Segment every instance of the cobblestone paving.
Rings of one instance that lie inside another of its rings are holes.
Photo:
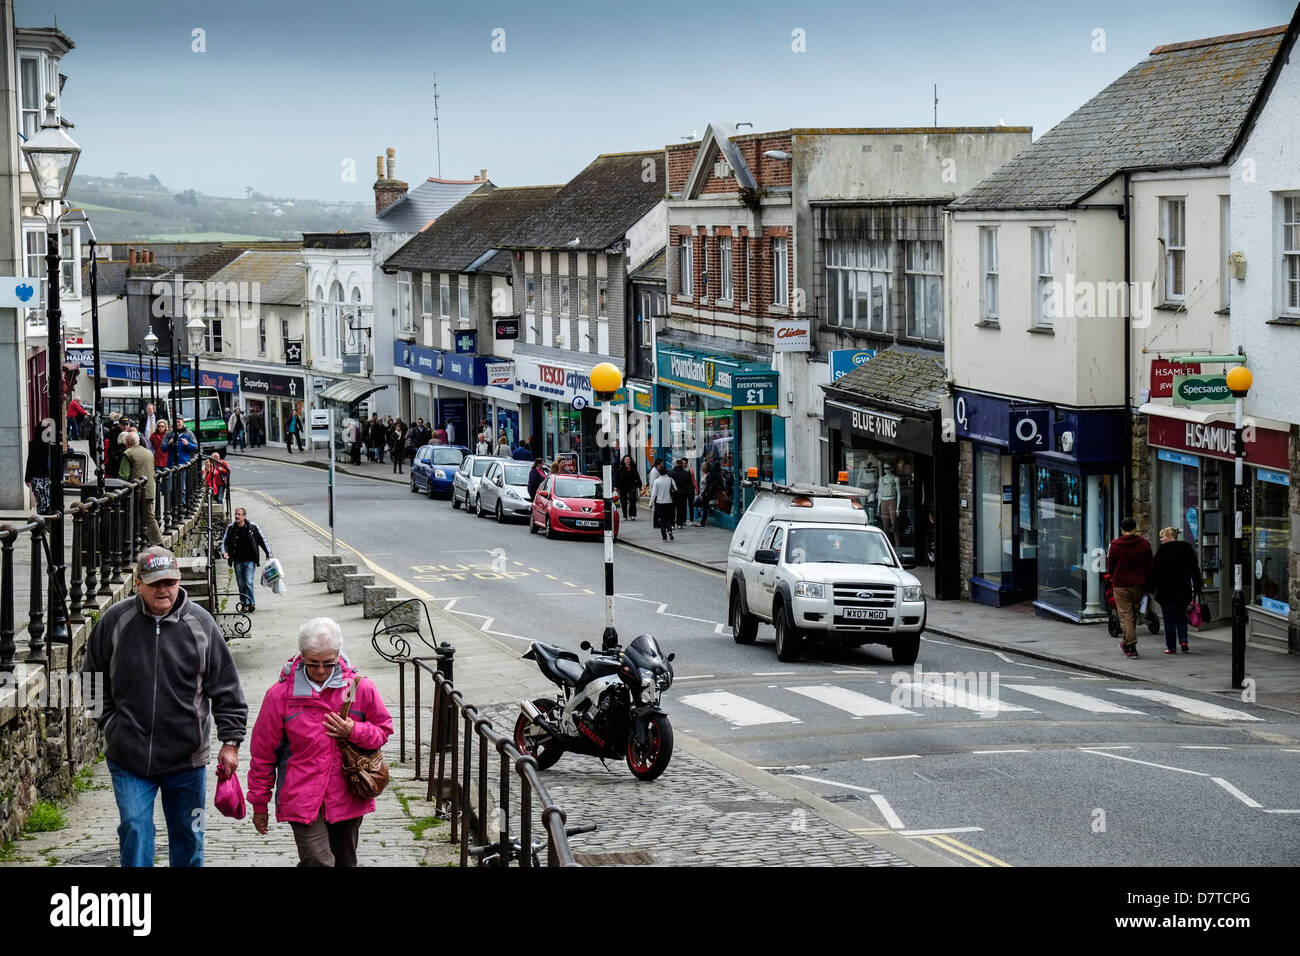
[[[669,767],[658,780],[648,783],[635,780],[624,761],[608,761],[608,770],[595,758],[568,754],[541,776],[554,802],[566,811],[569,825],[599,824],[598,832],[572,837],[571,846],[577,854],[646,851],[657,866],[911,866],[908,862],[828,822],[801,805],[781,799],[677,747]],[[502,704],[481,709],[498,728],[513,727],[518,705]],[[493,761],[490,779],[495,787],[497,761]],[[536,834],[541,834],[539,818],[534,824]],[[512,832],[517,833],[517,821],[512,821]]]

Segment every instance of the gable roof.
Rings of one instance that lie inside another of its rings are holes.
[[[601,155],[559,190],[554,199],[501,239],[497,246],[507,249],[551,249],[581,251],[604,251],[623,237],[627,231],[663,198],[666,179],[663,149]],[[646,174],[652,167],[654,172],[652,176]]]
[[[371,233],[382,233],[419,232],[465,197],[490,184],[490,181],[458,181],[437,179],[431,177],[410,190],[405,196],[390,205],[363,226],[363,231]]]
[[[717,148],[732,170],[739,187],[754,190],[757,184],[749,167],[740,151],[732,140],[737,133],[735,125],[722,123],[710,123],[696,152],[696,157],[682,190],[682,198],[689,198],[696,194],[712,168],[713,147]]]
[[[559,185],[483,189],[466,197],[396,251],[383,264],[386,270],[404,269],[416,271],[461,272],[478,263],[476,269],[497,273],[509,272],[509,254],[504,255],[504,267],[497,261],[502,254],[498,253],[481,262],[485,253],[496,249],[501,238],[555,198],[563,187]]]
[[[1260,87],[1250,108],[1247,120],[1243,123],[1229,152],[1229,161],[1235,161],[1238,153],[1244,145],[1273,90],[1284,65],[1288,63],[1296,45],[1297,37],[1300,32],[1300,5],[1298,5],[1267,75]]]
[[[212,275],[211,279],[216,282],[257,283],[259,301],[264,304],[301,305],[307,297],[305,269],[297,264],[301,259],[300,251],[268,251],[253,250],[243,252],[230,263]]]
[[[1225,161],[1279,50],[1285,25],[1268,29],[1157,47],[1146,57],[988,178],[951,204],[953,209],[1033,209],[1073,207],[1123,170],[1220,165]]]

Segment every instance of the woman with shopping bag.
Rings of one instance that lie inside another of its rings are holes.
[[[348,744],[354,749],[379,750],[393,732],[393,722],[375,685],[356,671],[342,651],[343,641],[340,626],[330,618],[316,618],[305,623],[299,630],[299,653],[285,664],[276,683],[267,691],[252,732],[246,798],[253,810],[252,821],[257,833],[266,834],[269,828],[269,805],[274,788],[277,822],[291,825],[301,866],[356,867],[360,826],[364,815],[375,811],[374,786],[367,790],[349,781]],[[284,766],[277,765],[282,754],[288,755]]]
[[[1178,531],[1172,527],[1166,527],[1159,532],[1160,544],[1154,555],[1152,577],[1155,596],[1163,611],[1166,645],[1165,654],[1176,654],[1179,645],[1184,653],[1188,653],[1188,606],[1195,600],[1199,622],[1199,605],[1202,599],[1202,573],[1195,550],[1190,543],[1178,540]]]

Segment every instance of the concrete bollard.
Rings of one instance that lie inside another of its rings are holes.
[[[342,555],[313,555],[313,583],[321,583],[327,581],[327,568],[331,565],[341,564],[344,561]]]
[[[329,566],[327,573],[327,589],[329,593],[341,593],[343,589],[345,576],[357,573],[357,565],[337,564]]]
[[[396,598],[396,588],[392,586],[365,586],[363,590],[363,617],[368,619],[381,617],[388,609],[388,600]]]
[[[357,573],[344,576],[344,583],[343,592],[345,605],[351,605],[362,604],[364,597],[364,587],[375,585],[375,578],[373,574],[365,573]]]

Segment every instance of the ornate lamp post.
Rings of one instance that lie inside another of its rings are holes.
[[[63,408],[63,338],[61,309],[60,220],[67,211],[65,197],[81,150],[61,127],[54,111],[54,94],[47,93],[44,119],[40,130],[21,146],[38,198],[37,208],[48,206],[48,213],[41,213],[47,224],[46,276],[47,280],[47,349],[46,366],[48,389],[49,415],[53,419],[54,440],[49,443],[51,495],[51,504],[61,517],[51,528],[50,642],[68,643],[69,637],[67,625],[64,513],[63,458],[65,416]]]
[[[602,403],[606,429],[605,440],[602,444],[602,475],[604,494],[604,548],[605,570],[605,626],[602,638],[602,648],[607,651],[618,644],[618,638],[614,623],[613,556],[613,505],[611,436],[613,423],[611,405],[614,394],[622,385],[622,375],[618,368],[611,363],[605,362],[594,367],[590,375],[590,380],[596,399]]]
[[[147,336],[143,339],[150,358],[150,367],[149,390],[150,401],[154,406],[156,415],[159,401],[157,386],[157,372],[158,338],[153,331],[151,322]]]
[[[193,416],[195,437],[199,447],[199,453],[202,454],[202,430],[201,423],[202,419],[199,400],[200,357],[204,344],[204,339],[207,327],[206,322],[196,314],[192,314],[186,325],[193,361],[192,389],[193,393]]]

